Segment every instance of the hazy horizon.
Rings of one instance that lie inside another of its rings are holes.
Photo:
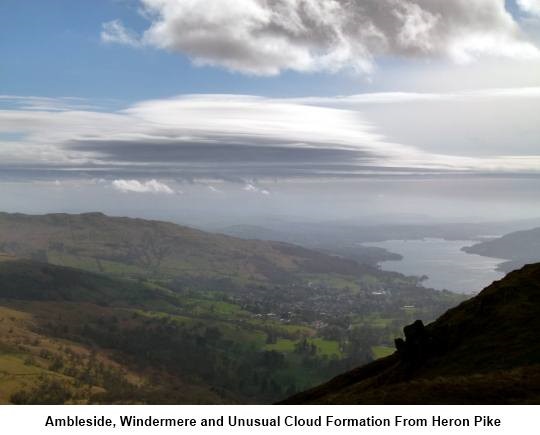
[[[403,3],[386,2],[386,8],[378,9],[373,2],[320,1],[301,8],[301,2],[279,2],[280,8],[255,0],[246,1],[244,9],[231,0],[208,16],[202,1],[102,1],[78,7],[66,1],[46,6],[41,2],[7,2],[1,7],[0,49],[4,54],[0,100],[0,209],[30,213],[95,211],[181,221],[219,220],[244,222],[246,217],[291,216],[301,220],[361,220],[371,216],[423,215],[446,221],[484,221],[540,217],[540,157],[537,139],[540,134],[540,12],[530,2],[487,0],[441,4],[417,0]],[[354,22],[364,23],[365,32],[354,27]]]

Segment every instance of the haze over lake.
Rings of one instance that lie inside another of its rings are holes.
[[[420,276],[425,275],[429,278],[423,282],[424,286],[442,290],[444,289],[467,294],[478,292],[495,280],[501,279],[505,275],[495,269],[503,260],[468,254],[460,250],[462,247],[471,245],[476,242],[466,240],[450,241],[441,239],[427,238],[422,240],[391,240],[373,243],[364,243],[364,245],[380,247],[403,256],[402,261],[387,261],[380,264],[383,270],[399,272],[408,275]]]

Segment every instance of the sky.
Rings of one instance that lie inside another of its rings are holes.
[[[515,219],[540,216],[540,0],[152,0],[96,0],[88,3],[63,0],[2,0],[0,8],[0,210],[34,213],[95,211],[199,223],[209,221],[245,222],[255,216],[279,215],[303,219],[355,219],[382,214],[399,216],[413,213],[449,220]]]

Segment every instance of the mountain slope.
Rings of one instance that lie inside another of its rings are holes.
[[[506,272],[517,269],[528,263],[532,263],[540,261],[540,228],[533,228],[535,229],[514,232],[495,239],[479,243],[472,246],[463,248],[464,252],[485,256],[510,260],[499,265],[499,269]]]
[[[100,305],[133,305],[147,303],[152,300],[158,300],[165,301],[168,297],[134,281],[114,279],[101,274],[91,273],[76,269],[56,266],[24,259],[10,258],[4,257],[0,261],[0,299],[47,301],[66,301],[92,303]]]
[[[325,384],[294,396],[284,402],[291,404],[320,403],[344,404],[359,403],[427,404],[474,403],[540,403],[540,343],[537,338],[540,327],[540,264],[535,264],[511,273],[503,279],[492,284],[475,297],[450,310],[426,328],[418,321],[404,329],[406,340],[395,340],[398,350],[392,355],[339,376]]]
[[[144,283],[118,279],[79,270],[0,255],[0,403],[44,404],[67,403],[161,403],[165,402],[174,403],[219,403],[235,400],[212,391],[212,387],[189,372],[165,370],[159,365],[146,365],[120,343],[106,342],[99,335],[108,334],[111,338],[123,330],[127,334],[143,327],[154,328],[160,324],[143,314],[157,307],[171,311],[180,303],[174,295]]]
[[[269,403],[315,385],[343,371],[391,351],[392,337],[415,316],[432,319],[465,297],[421,287],[416,279],[285,243],[242,240],[203,232],[164,222],[109,217],[98,213],[79,215],[58,214],[41,216],[0,213],[0,247],[7,255],[0,254],[0,306],[30,316],[32,324],[43,337],[94,348],[146,379],[151,372],[161,393],[145,388],[129,394],[129,388],[109,389],[100,403],[124,402],[134,397],[145,403],[160,403],[166,398],[177,403]],[[18,347],[11,342],[8,360]],[[0,361],[0,372],[11,364]]]
[[[0,213],[0,252],[64,266],[70,266],[92,271],[127,276],[156,276],[174,278],[181,277],[185,282],[191,279],[194,284],[202,279],[206,282],[213,280],[228,280],[230,285],[242,286],[248,283],[289,282],[299,273],[333,273],[357,276],[367,272],[377,275],[382,274],[374,267],[364,266],[350,260],[328,255],[280,242],[245,240],[218,234],[213,234],[166,222],[106,216],[100,213],[88,213],[79,215],[53,214],[40,216]]]
[[[281,323],[272,319],[263,321],[220,297],[213,299],[211,295],[178,294],[147,280],[128,280],[0,254],[0,403],[52,404],[57,403],[122,403],[179,404],[252,403],[269,402],[285,395],[292,385],[311,385],[337,372],[332,366],[338,360],[329,360],[316,345],[305,340],[316,332],[306,326]],[[267,336],[294,344],[296,340],[305,342],[310,353],[294,352],[284,355],[273,350],[266,341]],[[319,339],[317,345],[326,346],[331,342]]]

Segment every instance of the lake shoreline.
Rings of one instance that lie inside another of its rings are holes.
[[[421,285],[439,290],[447,290],[459,293],[472,294],[477,293],[492,282],[503,277],[504,273],[496,269],[505,260],[469,254],[461,249],[474,244],[476,240],[450,240],[435,238],[425,238],[410,240],[389,240],[382,242],[366,242],[361,245],[368,247],[379,247],[402,256],[402,260],[386,260],[378,263],[382,270],[402,273],[406,275],[422,277],[427,276]]]

